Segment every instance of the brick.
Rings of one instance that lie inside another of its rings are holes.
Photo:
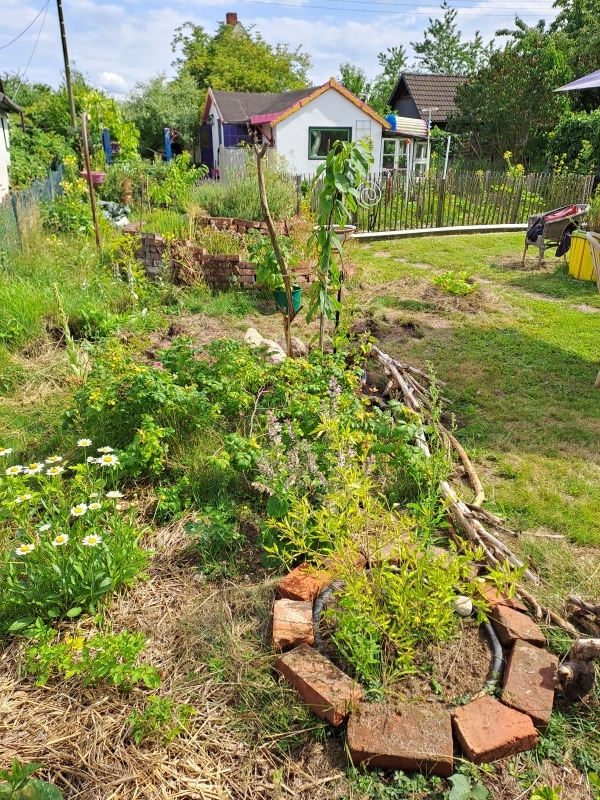
[[[516,640],[523,640],[542,647],[545,645],[545,638],[543,633],[539,626],[527,615],[515,610],[502,605],[498,605],[492,609],[491,617],[491,621],[502,644],[506,646]]]
[[[298,566],[287,575],[280,580],[277,586],[276,594],[277,598],[287,598],[293,600],[314,601],[323,590],[331,581],[331,576],[329,572],[325,571],[317,571],[305,563]]]
[[[286,599],[275,600],[273,615],[273,633],[272,640],[274,650],[279,651],[290,649],[304,643],[312,644],[314,640],[312,616],[312,603],[307,601],[298,601]]]
[[[528,609],[526,605],[515,596],[510,598],[505,594],[501,593],[495,586],[487,583],[477,583],[478,590],[493,610],[497,605],[502,605],[527,614]]]
[[[315,714],[336,726],[341,724],[352,710],[358,705],[363,695],[361,687],[327,659],[308,645],[304,644],[278,657],[275,669],[293,686]]]
[[[448,778],[453,773],[453,748],[452,729],[450,713],[433,703],[413,703],[401,705],[394,709],[381,704],[361,703],[350,717],[347,730],[347,742],[352,760],[355,765],[364,763],[368,766],[388,769],[415,770]]]
[[[455,733],[464,754],[476,764],[487,763],[536,747],[538,740],[538,735],[529,716],[506,706],[488,695],[484,695],[453,711],[452,717]]]
[[[536,647],[524,641],[516,641],[508,660],[501,699],[504,704],[530,716],[536,727],[544,729],[550,720],[554,697],[554,677],[558,664],[558,658],[544,649]]]

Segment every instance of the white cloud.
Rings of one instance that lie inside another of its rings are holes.
[[[103,71],[98,74],[98,83],[104,88],[109,91],[113,91],[118,93],[122,93],[126,92],[128,88],[128,84],[124,77],[118,73]]]

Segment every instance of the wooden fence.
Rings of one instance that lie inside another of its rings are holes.
[[[363,195],[377,201],[373,205],[361,207],[354,221],[362,231],[412,230],[434,227],[446,227],[516,223],[526,223],[529,215],[572,204],[587,202],[590,198],[595,176],[574,175],[536,174],[514,177],[505,173],[451,172],[445,178],[439,173],[430,172],[427,176],[412,179],[407,184],[403,175],[387,177],[372,176],[370,184],[363,187]]]

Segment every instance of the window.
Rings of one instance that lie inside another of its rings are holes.
[[[260,133],[253,128],[249,129],[248,124],[223,124],[223,144],[226,148],[250,145],[254,143],[254,136],[257,132],[260,138]]]
[[[410,152],[410,143],[404,138],[383,138],[382,163],[382,168],[392,171],[406,171],[409,152]]]
[[[352,137],[352,128],[315,128],[309,127],[309,159],[325,159],[335,140],[336,141],[350,142]]]

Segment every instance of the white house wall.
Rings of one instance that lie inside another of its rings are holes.
[[[0,202],[9,193],[9,185],[8,168],[10,164],[9,145],[8,116],[0,110]]]
[[[291,172],[303,175],[313,175],[322,161],[321,159],[309,159],[309,136],[308,132],[310,127],[341,127],[352,128],[352,142],[370,136],[373,142],[374,169],[378,171],[381,160],[382,126],[348,99],[334,89],[329,89],[302,108],[295,112],[275,126],[276,148],[279,155],[285,158]]]

